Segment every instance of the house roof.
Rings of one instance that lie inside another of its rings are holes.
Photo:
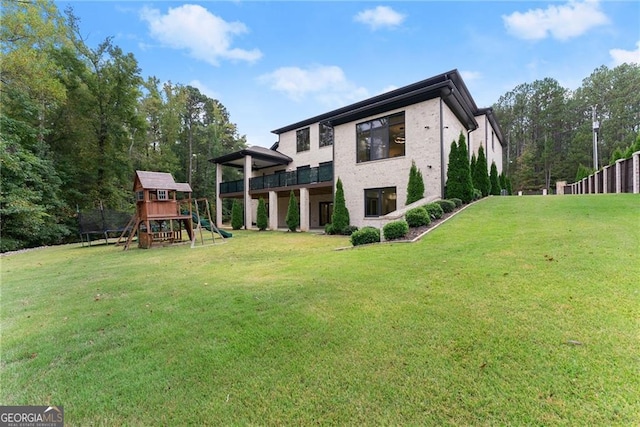
[[[271,131],[276,135],[320,122],[328,123],[333,126],[360,119],[427,100],[442,97],[444,101],[451,109],[461,122],[470,130],[476,129],[478,125],[474,117],[478,109],[458,71],[454,69],[450,71],[373,97],[287,126]],[[278,142],[272,148],[277,148]]]
[[[476,116],[486,115],[493,128],[496,135],[502,147],[504,147],[504,135],[501,128],[498,123],[494,112],[493,108],[489,107],[490,108],[482,108],[478,109]]]
[[[244,168],[244,157],[248,155],[252,156],[252,168],[253,170],[280,165],[286,165],[293,161],[291,158],[275,150],[257,146],[253,146],[228,154],[211,159],[210,161],[214,163],[240,168]]]
[[[143,171],[136,171],[137,180],[143,189],[162,189],[173,190],[183,192],[192,192],[191,186],[187,183],[176,183],[171,173]],[[134,184],[134,190],[135,188],[135,182]]]

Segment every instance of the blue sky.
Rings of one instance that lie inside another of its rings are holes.
[[[172,1],[57,1],[58,8],[73,7],[88,46],[95,47],[108,36],[126,52],[134,53],[144,76],[157,76],[160,80],[194,86],[210,97],[220,100],[250,145],[271,146],[277,139],[272,130],[452,69],[459,69],[479,108],[490,106],[503,94],[520,84],[551,76],[568,89],[574,89],[600,65],[614,67],[623,62],[640,63],[640,1],[577,1],[411,1],[407,2],[273,1],[176,2]]]

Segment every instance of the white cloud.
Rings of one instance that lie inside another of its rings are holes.
[[[140,11],[140,18],[147,22],[151,36],[164,45],[174,49],[185,50],[193,57],[215,66],[219,65],[221,59],[253,62],[261,58],[262,54],[258,49],[248,50],[232,47],[232,42],[234,37],[248,32],[248,28],[241,22],[227,22],[201,6],[185,4],[176,8],[170,8],[166,14],[162,15],[159,10],[145,7]]]
[[[258,79],[261,83],[269,85],[272,90],[282,92],[295,101],[300,101],[305,97],[311,95],[327,106],[335,107],[366,98],[368,94],[367,90],[354,84],[347,79],[342,69],[337,66],[327,66],[317,65],[305,69],[298,67],[282,67],[270,73],[262,75]]]
[[[613,60],[614,66],[620,65],[624,63],[635,64],[633,63],[640,65],[640,41],[638,41],[636,45],[638,49],[630,51],[622,49],[611,49],[609,52]]]
[[[567,3],[559,6],[551,5],[544,9],[529,10],[525,13],[515,12],[510,15],[503,15],[502,19],[508,32],[519,38],[533,40],[545,39],[548,35],[559,40],[564,40],[582,35],[593,27],[609,23],[609,19],[600,9],[598,0],[586,0],[582,2],[572,0]]]
[[[462,77],[465,82],[468,82],[481,79],[483,75],[479,72],[475,71],[461,71],[460,73]]]
[[[195,79],[190,81],[189,84],[191,86],[198,89],[201,93],[212,99],[219,99],[220,95],[214,90],[210,87],[203,83],[199,80]]]
[[[398,26],[404,22],[406,16],[395,11],[391,8],[386,6],[377,6],[376,8],[364,10],[355,15],[354,20],[367,25],[373,30],[385,27],[394,27]]]
[[[380,94],[381,94],[389,92],[399,88],[398,86],[394,85],[391,85],[387,86],[377,93]]]

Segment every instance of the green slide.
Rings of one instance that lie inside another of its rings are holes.
[[[208,219],[204,218],[200,218],[200,225],[204,228],[210,231],[212,230],[211,225]],[[225,238],[230,238],[233,236],[232,233],[228,232],[227,231],[218,229],[215,229],[212,231],[216,232]],[[197,223],[198,221],[197,215],[194,212],[192,215],[193,222]]]

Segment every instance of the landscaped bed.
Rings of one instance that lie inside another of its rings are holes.
[[[640,256],[640,195],[605,195],[601,196],[493,197],[471,205],[414,244],[373,245],[350,251],[333,250],[349,244],[349,238],[302,233],[237,231],[227,243],[194,249],[184,245],[149,251],[102,245],[82,248],[79,243],[2,257],[1,308],[2,351],[0,402],[4,405],[64,405],[66,425],[542,425],[639,425],[640,417],[638,340]]]

